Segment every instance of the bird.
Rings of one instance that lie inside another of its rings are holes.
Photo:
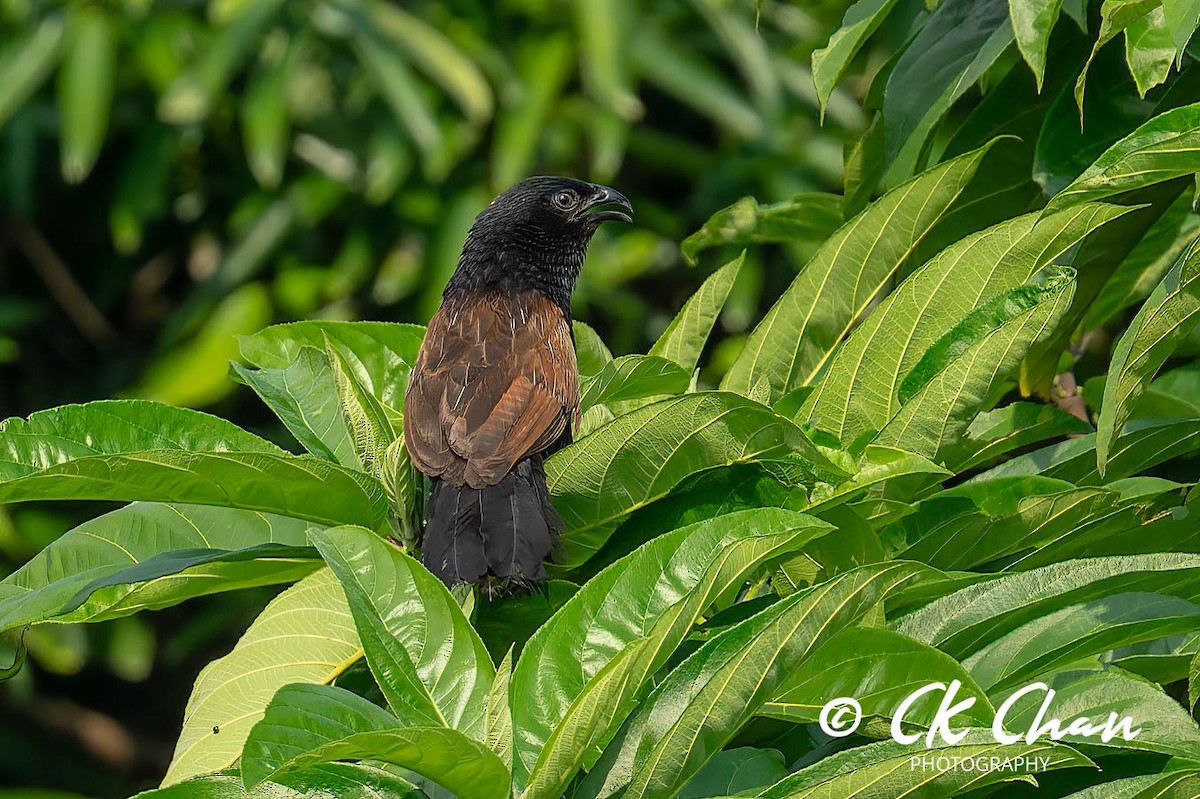
[[[488,581],[489,585],[528,585],[546,577],[545,564],[558,543],[563,523],[549,500],[544,459],[571,442],[580,409],[580,389],[572,323],[571,298],[592,237],[603,221],[633,222],[630,200],[613,188],[566,177],[529,177],[495,197],[474,221],[412,367],[404,399],[403,434],[413,465],[431,481],[420,553],[422,563],[448,586]]]

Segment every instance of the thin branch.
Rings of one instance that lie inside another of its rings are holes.
[[[110,347],[118,341],[118,334],[75,279],[66,264],[37,228],[20,219],[10,217],[4,221],[0,229],[29,262],[50,293],[71,321],[94,347],[101,348]]]

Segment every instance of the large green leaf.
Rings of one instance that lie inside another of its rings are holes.
[[[295,457],[223,420],[205,414],[144,401],[103,401],[80,405],[70,405],[0,422],[0,503],[50,499],[140,500],[231,507],[297,517],[322,524],[359,523],[372,528],[380,526],[387,513],[387,501],[381,485],[366,475],[307,456]]]
[[[1027,284],[1002,294],[967,316],[962,322],[926,351],[897,389],[901,407],[873,439],[876,444],[888,445],[936,459],[944,447],[954,443],[993,391],[1015,372],[1029,346],[1054,326],[1068,308],[1074,289],[1074,270],[1054,268],[1042,284]]]
[[[799,665],[840,630],[857,622],[890,594],[920,573],[913,564],[894,563],[870,566],[847,573],[814,588],[786,598],[713,638],[668,674],[628,720],[579,789],[579,797],[668,797],[703,767],[766,702],[770,700]]]
[[[1096,437],[1096,448],[1099,472],[1104,475],[1113,444],[1132,412],[1133,407],[1154,375],[1179,344],[1200,321],[1200,254],[1193,245],[1179,259],[1152,293],[1118,341],[1110,363]]]
[[[407,769],[462,796],[502,799],[508,798],[509,774],[503,763],[482,744],[446,727],[399,727],[395,718],[369,701],[345,690],[322,686],[292,685],[283,687],[272,700],[261,720],[251,730],[242,756],[240,772],[248,789],[266,781],[319,764],[342,760],[363,760],[380,761]]]
[[[839,27],[831,36],[825,47],[814,51],[812,55],[812,66],[813,78],[823,118],[829,97],[851,62],[866,41],[879,27],[896,4],[896,0],[858,0],[847,9]]]
[[[985,74],[1014,40],[1006,0],[943,0],[901,54],[887,79],[882,111],[885,156],[891,180],[904,179],[914,172],[926,141],[949,108]]]
[[[984,727],[992,722],[993,709],[985,693],[968,672],[953,659],[936,649],[889,630],[869,627],[851,627],[841,631],[813,653],[785,682],[774,697],[762,707],[759,714],[797,723],[816,723],[823,707],[834,697],[853,697],[860,703],[864,717],[891,719],[903,700],[919,688],[936,681],[947,685],[956,680],[960,682],[959,698],[975,697],[976,703],[961,714],[961,724]],[[906,711],[905,721],[929,727],[941,702],[941,695],[926,694]]]
[[[63,534],[0,584],[0,631],[51,619],[59,622],[99,621],[148,609],[163,608],[196,596],[254,586],[293,581],[312,570],[312,561],[303,556],[309,523],[296,519],[241,510],[200,506],[134,503],[86,522]],[[179,561],[157,575],[142,575],[135,581],[127,570],[177,550],[199,550],[212,553],[243,550],[267,543],[297,548],[291,560],[278,550],[268,559],[225,564]],[[82,604],[66,612],[67,603],[78,597]],[[111,582],[111,587],[98,587],[99,582]]]
[[[878,431],[899,411],[899,386],[928,348],[982,303],[1027,281],[1035,272],[1053,263],[1089,233],[1124,213],[1126,209],[1101,205],[1085,205],[1040,220],[1037,214],[1028,214],[994,226],[954,244],[911,275],[871,313],[836,352],[825,375],[803,406],[799,417],[848,442],[867,431]]]
[[[223,419],[199,412],[141,400],[113,400],[63,406],[35,413],[25,419],[15,417],[0,421],[0,480],[9,481],[76,459],[92,456],[149,450],[283,454],[281,449]]]
[[[1017,699],[1004,717],[1005,727],[1014,733],[1028,731],[1039,717],[1041,722],[1057,719],[1068,720],[1085,717],[1102,724],[1112,716],[1131,719],[1130,727],[1140,730],[1133,740],[1126,740],[1122,734],[1106,742],[1096,736],[1086,736],[1070,733],[1062,737],[1063,742],[1112,750],[1156,752],[1195,761],[1200,755],[1200,728],[1183,707],[1158,686],[1114,667],[1086,667],[1061,671],[1040,677],[1039,681],[1055,692],[1049,712],[1040,717],[1040,708],[1047,695],[1044,691],[1033,691]],[[1014,692],[1004,691],[993,694],[993,701],[998,704]]]
[[[1099,473],[1096,452],[1096,436],[1092,434],[1079,436],[1060,443],[1050,445],[1007,461],[973,478],[970,482],[982,482],[1000,477],[1023,474],[1038,474],[1082,485],[1098,485],[1142,473],[1160,463],[1200,449],[1200,419],[1150,419],[1129,422],[1111,450],[1104,478]]]
[[[1015,39],[1022,56],[1034,74],[1038,91],[1041,92],[1045,70],[1047,49],[1051,32],[1058,18],[1062,5],[1062,0],[1009,0],[1009,11]]]
[[[4,124],[40,87],[58,61],[65,37],[66,26],[62,14],[46,14],[36,26],[10,39],[0,53],[0,69],[8,78],[0,89],[0,125]]]
[[[369,391],[383,403],[393,408],[401,408],[408,376],[424,335],[424,328],[418,325],[375,322],[305,321],[271,326],[253,335],[238,338],[242,354],[247,361],[262,369],[286,369],[299,358],[301,350],[307,346],[324,352],[327,340],[338,347]]]
[[[1079,203],[1101,199],[1200,171],[1200,103],[1173,109],[1154,117],[1109,148],[1081,175],[1051,199],[1045,211],[1052,212]]]
[[[811,383],[822,369],[843,336],[961,194],[991,145],[937,166],[892,191],[843,226],[826,241],[750,335],[741,353],[723,380],[721,388],[747,394],[765,384],[772,402],[791,390]]]
[[[403,727],[348,735],[297,755],[279,766],[278,776],[330,762],[367,760],[395,765],[423,776],[458,795],[481,799],[506,799],[509,795],[507,771],[502,762],[483,745],[454,730],[442,727]]]
[[[1196,239],[1197,230],[1200,226],[1200,217],[1191,210],[1191,195],[1184,193],[1154,223],[1139,240],[1105,283],[1095,300],[1090,305],[1080,327],[1081,331],[1093,331],[1127,308],[1144,300],[1179,257]]]
[[[689,632],[696,619],[718,598],[736,589],[768,561],[796,551],[833,527],[802,513],[766,508],[731,513],[684,527],[654,539],[591,578],[527,643],[513,672],[512,694],[525,698],[513,706],[517,756],[515,765],[518,786],[532,769],[552,731],[564,719],[571,706],[607,664],[634,641],[650,635],[647,665],[662,663]]]
[[[704,799],[708,797],[731,796],[738,794],[749,795],[774,783],[788,773],[784,756],[776,750],[751,747],[740,747],[721,751],[683,787],[678,795],[679,799]]]
[[[1200,793],[1200,771],[1186,770],[1160,774],[1149,774],[1144,776],[1108,781],[1076,793],[1071,794],[1064,799],[1190,799]]]
[[[711,274],[685,304],[651,348],[648,354],[665,358],[678,364],[690,373],[695,369],[713,327],[732,289],[745,258],[745,253]]]
[[[583,380],[581,386],[580,409],[585,412],[594,406],[611,403],[619,403],[665,395],[683,394],[691,383],[691,373],[673,361],[654,355],[626,355],[609,362],[598,373]]]
[[[1051,439],[1092,432],[1090,424],[1053,406],[1030,402],[1015,402],[1001,408],[979,414],[966,429],[962,438],[945,451],[948,465],[953,471],[960,473],[995,460],[1012,451]]]
[[[239,764],[239,771],[247,788],[252,789],[282,769],[291,761],[329,742],[358,733],[394,729],[398,724],[395,717],[370,701],[345,689],[323,685],[292,684],[283,686],[273,696],[262,717],[253,727],[246,739]]]
[[[1096,599],[1044,615],[993,641],[962,662],[974,678],[990,693],[1017,687],[1037,675],[1091,655],[1133,644],[1200,629],[1200,606],[1181,598],[1145,592],[1129,592]]]
[[[342,799],[427,799],[424,793],[405,779],[379,768],[362,764],[331,763],[281,775],[277,781],[264,783],[252,791],[247,791],[240,776],[235,773],[226,772],[195,777],[173,785],[136,794],[137,799],[326,799],[332,795]]]
[[[324,352],[313,347],[304,346],[298,352],[295,359],[284,368],[253,369],[234,362],[232,369],[236,378],[253,389],[309,453],[352,468],[358,465],[350,436],[340,409],[330,363]]]
[[[265,608],[230,654],[207,665],[197,678],[185,711],[183,726],[163,785],[171,785],[191,777],[229,767],[239,758],[245,739],[279,688],[292,683],[327,684],[362,657],[362,649],[344,593],[332,571],[322,568],[279,595]]]
[[[1165,14],[1162,7],[1158,7],[1131,23],[1125,30],[1125,56],[1139,94],[1144,97],[1148,91],[1166,80],[1175,62],[1177,51],[1172,39],[1172,34],[1167,25]]]
[[[1194,600],[1200,592],[1200,556],[1173,553],[1123,557],[1108,557],[1072,560],[966,587],[932,602],[902,618],[892,625],[897,631],[923,642],[933,645],[953,656],[961,658],[1022,625],[1063,608],[1092,600],[1129,592],[1148,591]]]
[[[346,527],[314,532],[311,538],[342,584],[371,670],[394,712],[407,725],[432,727],[443,726],[456,729],[478,740],[484,740],[486,703],[495,671],[485,647],[444,585],[416,561],[385,540],[365,529]]]
[[[700,252],[718,246],[740,246],[751,244],[803,241],[821,242],[843,223],[841,210],[842,200],[839,196],[823,193],[804,193],[782,202],[762,206],[752,197],[745,197],[710,217],[700,230],[684,239],[680,246],[685,259],[694,265]]]
[[[79,6],[71,9],[68,19],[68,38],[63,65],[59,74],[57,104],[61,122],[61,165],[64,178],[71,183],[77,183],[84,179],[92,169],[108,131],[108,121],[113,99],[118,43],[116,22],[105,9],[93,6]]]
[[[1035,757],[1046,770],[1093,765],[1089,759],[1067,746],[1050,742],[1005,744],[997,743],[985,731],[976,731],[961,744],[916,750],[912,746],[885,741],[840,752],[796,772],[759,794],[763,799],[881,799],[895,797],[930,799],[963,795],[970,791],[1036,772]],[[1006,768],[968,768],[963,761],[977,759],[1005,764]]]
[[[814,476],[825,474],[830,482],[841,470],[825,458],[794,423],[759,404],[730,393],[702,392],[666,400],[620,417],[551,457],[546,464],[548,484],[555,506],[567,526],[556,562],[561,568],[577,567],[593,555],[630,513],[664,496],[690,475],[719,466],[783,457],[798,451]]]

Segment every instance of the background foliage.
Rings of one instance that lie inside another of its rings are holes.
[[[1035,678],[1049,680],[1078,714],[1122,711],[1147,722],[1135,745],[1047,747],[1055,769],[998,795],[1066,796],[1102,782],[1089,796],[1194,795],[1200,731],[1191,717],[1197,688],[1196,323],[1200,316],[1193,175],[1200,169],[1200,90],[1190,41],[1200,15],[1194,2],[861,1],[844,9],[697,2],[392,6],[368,3],[45,6],[9,2],[3,62],[18,79],[0,90],[6,158],[6,320],[14,411],[116,394],[212,408],[314,458],[297,458],[221,419],[156,404],[100,402],[12,420],[0,432],[4,546],[14,567],[51,539],[56,542],[0,586],[3,627],[28,624],[29,665],[2,689],[17,753],[49,743],[83,750],[42,774],[33,755],[0,760],[17,780],[117,796],[158,780],[178,729],[183,684],[257,619],[197,680],[168,782],[241,763],[239,774],[189,782],[191,795],[230,795],[269,779],[285,793],[352,784],[397,789],[397,776],[364,766],[310,766],[381,754],[427,794],[499,795],[509,773],[528,796],[864,795],[955,795],[991,785],[987,776],[913,774],[878,726],[840,744],[813,733],[814,710],[831,695],[872,693],[868,715],[885,720],[898,696],[930,675],[961,680],[980,701],[980,724],[1009,689]],[[614,182],[635,200],[640,229],[597,242],[576,311],[601,331],[579,328],[587,437],[550,462],[551,490],[568,526],[556,580],[528,598],[452,595],[368,530],[410,533],[416,484],[394,439],[400,392],[421,328],[335,322],[360,316],[420,321],[431,311],[466,224],[491,191],[530,171],[572,172]],[[73,517],[45,500],[90,499],[78,519],[133,501],[58,538]],[[225,373],[229,361],[283,424],[271,422]],[[425,619],[454,643],[449,652],[425,647]],[[952,754],[994,753],[994,742],[971,738]],[[323,318],[249,335],[269,319]],[[71,379],[36,380],[51,362]]]

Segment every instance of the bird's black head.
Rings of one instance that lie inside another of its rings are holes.
[[[533,289],[542,291],[569,316],[570,296],[583,263],[591,237],[603,221],[632,221],[630,203],[622,194],[610,188],[573,179],[558,177],[533,177],[520,182],[495,198],[475,220],[464,245],[457,270],[446,287],[445,297],[486,289],[497,289],[514,292]]]

